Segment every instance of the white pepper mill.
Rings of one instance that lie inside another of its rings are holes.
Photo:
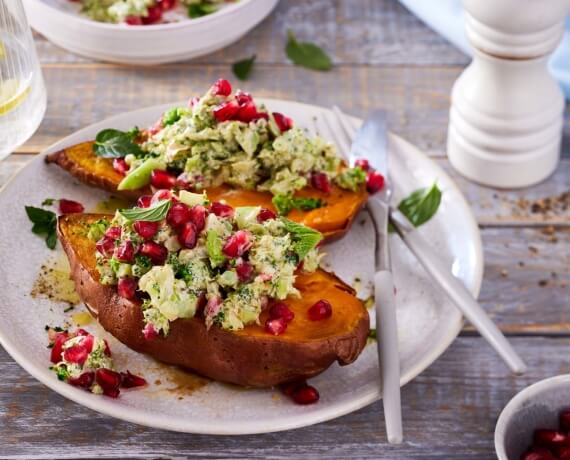
[[[525,187],[543,180],[553,172],[559,162],[564,106],[564,96],[557,83],[548,72],[547,61],[562,36],[565,17],[570,10],[570,0],[464,0],[467,35],[474,49],[473,60],[453,86],[447,147],[450,162],[461,174],[478,183],[501,188]]]

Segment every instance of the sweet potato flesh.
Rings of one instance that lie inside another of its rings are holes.
[[[350,333],[367,314],[360,300],[355,297],[354,290],[345,284],[334,275],[320,269],[313,273],[298,275],[295,285],[301,294],[301,298],[291,297],[285,300],[290,309],[294,312],[295,318],[288,326],[286,333],[280,336],[274,337],[268,334],[261,325],[251,325],[235,333],[254,337],[258,336],[277,340],[300,341],[322,340],[331,337],[337,337]],[[76,214],[66,216],[60,220],[59,226],[61,234],[73,249],[82,266],[86,268],[95,280],[99,280],[99,274],[96,268],[95,243],[86,236],[91,224],[102,218],[112,220],[112,215],[92,214]],[[326,299],[332,304],[333,316],[323,321],[313,321],[308,318],[307,310],[320,299]],[[263,312],[260,319],[262,325],[268,317],[267,312]]]
[[[351,192],[333,185],[331,193],[326,194],[316,189],[309,187],[299,191],[295,196],[319,198],[326,203],[324,207],[309,211],[303,211],[293,210],[287,217],[293,220],[302,223],[323,233],[326,238],[338,237],[347,231],[354,217],[367,200],[367,194],[363,186],[358,192]],[[49,156],[47,161],[56,163],[84,182],[120,194],[116,189],[123,177],[112,168],[112,160],[97,157],[92,150],[92,142],[85,142],[65,149]],[[275,210],[271,200],[272,196],[270,193],[237,189],[225,186],[206,189],[208,196],[213,201],[224,200],[232,206],[249,206],[258,205]],[[127,197],[132,197],[134,192],[126,192]],[[148,193],[147,189],[139,193]]]

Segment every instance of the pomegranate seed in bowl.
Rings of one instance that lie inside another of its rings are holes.
[[[521,460],[558,460],[548,449],[540,447],[536,447],[531,449],[521,456]]]
[[[138,235],[145,239],[149,239],[153,237],[158,231],[159,227],[159,222],[137,221],[133,224],[133,228]]]
[[[213,95],[228,96],[230,95],[232,91],[232,87],[229,81],[225,79],[218,79],[213,85],[211,89]]]
[[[163,8],[159,5],[154,5],[156,6],[151,6],[147,8],[148,13],[147,16],[142,17],[142,20],[143,24],[147,25],[154,24],[158,22],[162,19],[163,12]]]
[[[59,199],[59,209],[62,214],[78,213],[82,213],[84,211],[84,207],[81,203],[71,200],[63,199]]]
[[[560,413],[559,417],[559,421],[560,429],[567,432],[570,432],[570,411],[564,411]]]
[[[549,448],[553,447],[564,446],[570,445],[567,435],[558,430],[544,429],[537,429],[534,433],[534,443],[537,445]]]
[[[125,18],[125,23],[129,25],[143,25],[143,22],[141,17],[140,16],[130,15]]]
[[[169,189],[173,188],[176,184],[176,177],[166,171],[156,169],[151,172],[151,185],[158,189]]]
[[[322,300],[317,301],[314,305],[309,308],[308,313],[309,319],[313,321],[318,321],[330,318],[332,315],[332,307],[330,303],[324,299],[320,299]]]

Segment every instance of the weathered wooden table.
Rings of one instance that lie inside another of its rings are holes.
[[[428,29],[394,0],[283,0],[273,15],[238,43],[222,51],[189,63],[150,68],[131,68],[93,62],[67,53],[37,36],[37,45],[48,87],[49,105],[45,120],[34,137],[0,165],[0,185],[46,146],[75,130],[114,114],[150,105],[180,100],[200,92],[219,76],[231,76],[230,63],[254,53],[258,55],[254,76],[241,87],[258,95],[297,100],[329,106],[334,103],[357,115],[362,115],[376,106],[388,110],[392,129],[430,155],[453,176],[471,204],[480,225],[485,249],[485,276],[479,300],[526,359],[530,369],[524,377],[514,377],[490,348],[468,325],[444,355],[403,390],[406,442],[400,447],[387,446],[379,402],[357,412],[320,425],[281,433],[240,437],[220,437],[171,433],[138,426],[97,414],[57,395],[32,378],[0,348],[0,458],[83,458],[96,457],[147,458],[168,457],[243,458],[450,458],[457,459],[494,458],[493,433],[496,419],[507,401],[520,389],[537,380],[570,371],[570,197],[570,116],[567,112],[563,148],[566,155],[554,175],[543,184],[521,191],[498,191],[471,184],[453,172],[445,156],[450,88],[469,60]],[[335,69],[328,73],[313,72],[291,66],[283,52],[286,32],[290,27],[301,38],[321,43],[335,59]],[[566,192],[565,205],[559,199]]]

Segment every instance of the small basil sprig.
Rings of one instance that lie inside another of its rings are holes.
[[[293,242],[293,249],[301,262],[311,250],[316,247],[319,242],[323,239],[323,235],[319,232],[303,225],[285,218],[281,218],[286,230],[291,234],[291,238]]]
[[[287,195],[278,194],[272,198],[272,202],[280,215],[286,216],[294,209],[307,211],[319,208],[324,205],[321,199],[315,198],[297,198]]]
[[[424,188],[417,190],[400,202],[398,208],[408,219],[415,227],[419,227],[431,219],[437,211],[441,202],[442,193],[435,183],[434,183],[431,188]]]
[[[298,42],[292,31],[288,31],[288,39],[285,50],[287,56],[296,65],[314,70],[327,71],[332,68],[332,62],[329,56],[321,48],[314,44],[307,42]]]
[[[133,141],[138,134],[138,129],[125,132],[114,129],[106,129],[99,132],[96,137],[93,146],[93,152],[98,156],[104,158],[122,158],[129,154],[132,154],[138,157],[143,156],[144,153],[138,144]]]
[[[232,68],[234,74],[238,79],[243,81],[247,79],[253,69],[254,63],[256,59],[256,55],[255,54],[248,58],[233,63]]]
[[[188,16],[193,19],[205,16],[213,13],[217,11],[217,7],[213,4],[202,2],[200,3],[196,3],[189,5],[188,10]]]
[[[119,210],[119,213],[126,219],[130,221],[138,221],[157,222],[165,219],[171,204],[171,200],[162,200],[152,206],[147,208],[141,208],[137,207],[133,208]]]
[[[32,229],[33,234],[45,235],[45,240],[46,244],[49,249],[54,249],[57,241],[56,229],[57,223],[57,217],[54,212],[31,206],[25,206],[25,210],[28,217],[33,224]]]

